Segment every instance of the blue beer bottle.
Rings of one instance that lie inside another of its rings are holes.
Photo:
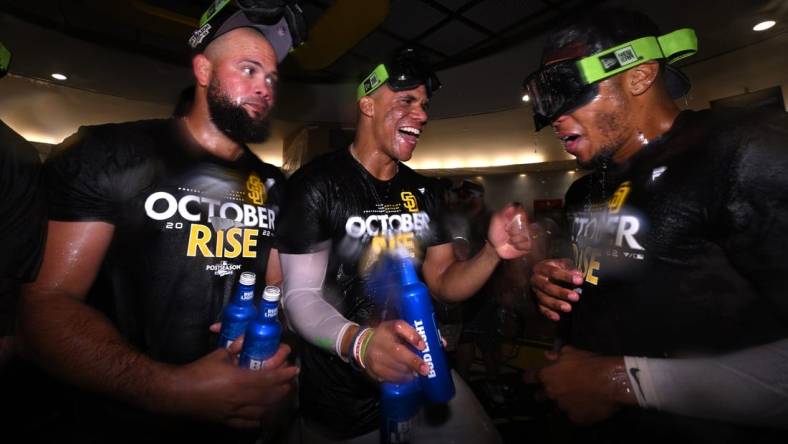
[[[413,442],[412,431],[412,420],[419,410],[421,403],[421,385],[419,379],[414,379],[408,382],[400,384],[386,383],[381,384],[381,397],[382,419],[380,440],[381,444],[401,444]]]
[[[429,292],[425,284],[420,281],[411,260],[407,257],[398,259],[400,269],[401,289],[400,312],[402,319],[409,323],[420,334],[426,345],[425,349],[418,352],[421,358],[429,366],[429,373],[425,376],[420,376],[422,388],[426,400],[432,403],[445,403],[452,399],[455,394],[455,389],[450,370],[441,341]]]
[[[239,366],[253,370],[259,370],[263,367],[266,360],[276,353],[279,346],[281,333],[281,326],[278,320],[278,305],[281,293],[279,288],[274,286],[266,286],[263,295],[258,311],[257,318],[249,323],[246,330],[243,347],[239,359]]]
[[[228,348],[232,342],[240,336],[244,331],[249,321],[255,317],[256,311],[253,302],[254,288],[256,277],[255,273],[249,272],[244,272],[240,274],[239,282],[231,300],[224,309],[221,322],[221,328],[218,346],[220,348]]]

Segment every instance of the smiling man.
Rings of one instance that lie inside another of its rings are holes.
[[[716,442],[783,442],[788,421],[788,399],[785,393],[788,340],[788,268],[786,227],[788,223],[788,122],[784,112],[716,111],[681,111],[673,100],[687,93],[690,81],[671,63],[698,50],[695,35],[689,28],[662,34],[650,19],[636,12],[614,9],[583,14],[549,36],[543,52],[543,65],[525,81],[533,100],[536,129],[551,126],[570,154],[593,171],[571,185],[566,195],[566,226],[572,245],[571,258],[546,260],[536,264],[530,281],[543,315],[561,322],[562,339],[566,345],[538,375],[547,392],[575,423],[594,426],[577,433],[583,442],[668,442],[672,440]]]
[[[67,420],[66,439],[81,442],[231,442],[236,438],[226,426],[253,430],[237,438],[254,440],[261,423],[277,410],[277,404],[290,392],[297,369],[285,362],[289,349],[282,345],[265,370],[256,373],[237,367],[233,357],[241,345],[219,350],[208,326],[217,321],[242,270],[255,272],[259,283],[279,281],[281,274],[272,244],[284,186],[284,177],[274,166],[261,162],[245,144],[266,138],[269,113],[276,100],[277,66],[291,48],[292,38],[285,20],[261,26],[226,2],[218,2],[221,9],[207,16],[190,41],[193,51],[192,68],[196,86],[193,104],[183,118],[83,127],[61,145],[45,165],[45,185],[49,207],[49,231],[42,268],[37,281],[25,288],[20,310],[20,335],[24,351],[55,376],[78,388],[73,420]]]
[[[357,97],[358,116],[356,138],[349,148],[320,157],[296,172],[289,181],[286,209],[277,235],[285,279],[283,304],[291,324],[304,340],[300,350],[302,369],[300,379],[300,404],[305,422],[303,442],[343,440],[378,443],[380,381],[404,381],[416,373],[427,374],[428,368],[408,346],[424,348],[417,332],[403,321],[381,319],[381,308],[365,290],[364,279],[381,254],[400,248],[420,262],[423,277],[434,297],[447,301],[460,301],[476,293],[501,260],[525,255],[530,240],[521,231],[512,236],[505,229],[516,218],[525,225],[523,209],[511,205],[493,217],[485,246],[472,259],[456,262],[451,243],[443,228],[443,191],[436,180],[419,175],[402,163],[410,159],[428,120],[427,110],[430,97],[441,86],[436,76],[413,50],[407,49],[376,69],[359,85]],[[498,439],[484,411],[463,382],[455,376],[457,395],[449,404],[450,418],[439,426],[417,429],[418,442],[461,442],[473,436],[474,442],[493,442]],[[351,346],[364,340],[370,338],[362,353],[351,353]]]

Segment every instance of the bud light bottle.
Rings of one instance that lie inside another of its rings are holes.
[[[380,431],[381,444],[401,444],[413,442],[412,435],[412,420],[418,411],[421,403],[421,385],[419,379],[414,379],[408,382],[400,384],[390,383],[382,383],[381,389],[382,424]]]
[[[281,333],[281,326],[278,319],[278,305],[281,293],[279,288],[274,286],[266,286],[263,295],[257,314],[257,318],[249,323],[246,330],[244,342],[239,361],[239,366],[253,370],[260,370],[264,365],[265,360],[275,354],[279,346]]]
[[[454,397],[455,390],[449,366],[443,348],[429,292],[425,284],[419,280],[412,262],[409,258],[399,258],[401,289],[400,313],[402,318],[416,329],[426,345],[423,351],[418,351],[421,358],[429,368],[428,374],[420,377],[423,392],[427,401],[434,403],[446,403]]]
[[[231,300],[227,305],[223,312],[218,348],[228,348],[232,342],[240,336],[244,331],[249,321],[255,317],[256,310],[253,304],[254,287],[256,278],[255,273],[249,272],[244,272],[240,274],[239,282]]]

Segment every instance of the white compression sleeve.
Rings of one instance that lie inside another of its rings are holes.
[[[323,294],[323,286],[329,258],[330,248],[324,248],[317,252],[304,254],[280,254],[284,279],[283,284],[283,307],[291,327],[301,336],[309,342],[327,351],[332,351],[345,361],[340,349],[342,339],[347,329],[354,324],[341,315],[336,308],[326,301]]]
[[[678,414],[750,425],[788,428],[788,338],[774,343],[746,349],[730,354],[713,357],[682,359],[661,359],[625,357],[625,363],[629,377],[641,407],[652,408]]]

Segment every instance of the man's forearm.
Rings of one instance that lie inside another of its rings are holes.
[[[20,301],[18,335],[22,352],[38,363],[43,369],[72,384],[93,391],[110,395],[149,410],[160,411],[167,408],[165,391],[171,385],[165,380],[169,366],[154,361],[132,348],[111,323],[100,313],[79,300],[62,295],[42,293],[26,292]]]
[[[474,257],[464,261],[454,261],[442,274],[437,288],[429,288],[434,295],[445,302],[457,302],[465,300],[478,292],[488,280],[501,260],[494,248],[488,241],[484,246]]]
[[[691,359],[658,359],[625,357],[625,363],[640,406],[685,415],[752,425],[763,425],[784,428],[788,426],[788,339],[761,346],[746,349],[728,355]]]

